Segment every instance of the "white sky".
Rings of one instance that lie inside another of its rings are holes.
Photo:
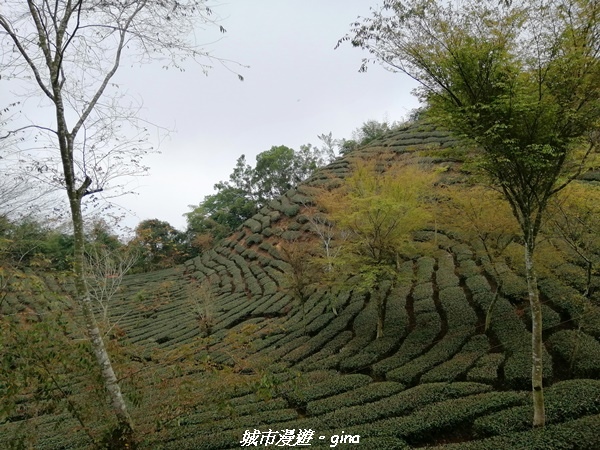
[[[332,132],[335,138],[350,138],[352,131],[369,119],[399,121],[419,103],[410,93],[416,84],[403,75],[389,73],[379,66],[372,66],[367,73],[357,73],[364,53],[347,43],[335,51],[336,41],[349,31],[351,22],[359,16],[369,16],[369,7],[378,5],[378,0],[226,0],[214,8],[227,32],[220,41],[208,47],[214,55],[233,60],[251,67],[238,69],[246,81],[240,82],[235,74],[217,66],[206,77],[198,66],[188,65],[185,72],[159,69],[160,65],[125,68],[118,73],[116,82],[144,100],[143,118],[175,131],[159,145],[161,153],[149,156],[144,162],[150,166],[150,175],[132,180],[137,194],[116,199],[116,203],[130,210],[124,224],[133,228],[140,220],[156,218],[167,221],[178,228],[185,229],[184,213],[189,211],[188,205],[197,204],[207,195],[214,193],[213,186],[218,181],[227,179],[240,155],[245,153],[248,163],[254,164],[256,155],[276,145],[286,145],[295,149],[306,143],[319,144],[317,134]],[[214,31],[205,35],[199,32],[196,39],[209,42],[215,38]]]

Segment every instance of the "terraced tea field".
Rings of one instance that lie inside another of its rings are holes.
[[[301,186],[269,204],[217,247],[180,267],[164,271],[128,277],[110,315],[119,328],[121,342],[133,358],[151,363],[157,354],[176,354],[182,347],[198,361],[209,361],[215,368],[237,367],[237,378],[260,376],[257,382],[237,384],[218,405],[188,404],[175,419],[166,422],[142,444],[148,448],[181,449],[239,449],[246,432],[248,446],[280,447],[299,443],[304,429],[315,431],[310,448],[333,448],[332,436],[360,436],[359,443],[337,443],[335,447],[365,449],[443,448],[458,449],[600,449],[600,310],[597,298],[584,299],[580,280],[561,266],[539,276],[544,318],[547,430],[531,432],[530,355],[531,336],[524,278],[517,268],[501,261],[494,271],[481,246],[445,229],[425,229],[414,237],[427,252],[401,264],[404,283],[379,287],[387,295],[384,336],[376,340],[377,308],[368,296],[351,289],[341,291],[315,287],[303,306],[289,295],[285,279],[291,268],[280,251],[283,241],[314,239],[314,228],[306,214],[313,187],[334,186],[349,172],[353,158],[367,158],[385,151],[401,158],[419,153],[419,161],[442,167],[447,180],[460,176],[461,151],[451,151],[456,140],[431,126],[421,125],[392,134],[326,167]],[[89,445],[83,432],[63,434],[74,421],[49,415],[39,417],[40,448],[84,448]],[[187,379],[214,381],[201,365],[182,364],[181,373],[170,370],[147,379],[146,397],[167,395],[171,385]],[[488,332],[484,330],[485,315],[497,286],[501,286]],[[140,405],[134,413],[137,421],[151,422]],[[206,309],[193,313],[200,303]]]

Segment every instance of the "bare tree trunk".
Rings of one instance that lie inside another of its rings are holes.
[[[534,244],[531,238],[526,238],[525,253],[526,276],[532,320],[532,388],[534,412],[533,427],[544,427],[545,423],[545,413],[543,389],[543,363],[542,359],[543,353],[542,330],[542,313],[536,276],[534,271],[533,254]]]
[[[75,282],[78,299],[82,311],[87,333],[97,362],[100,368],[104,386],[109,396],[112,409],[116,417],[118,425],[116,438],[125,446],[125,441],[130,441],[133,433],[133,424],[128,412],[118,381],[114,371],[92,308],[92,303],[85,280],[84,265],[84,249],[85,241],[84,237],[83,218],[81,208],[81,196],[76,192],[69,192],[69,200],[72,218],[74,238],[74,262]],[[112,447],[117,448],[118,444],[113,443]]]
[[[381,314],[378,314],[377,328],[377,332],[376,339],[382,338],[384,335],[384,322],[382,316],[381,318]]]
[[[586,298],[590,299],[591,295],[591,288],[592,278],[593,264],[591,260],[587,259],[586,260],[586,289],[584,295]]]
[[[377,306],[378,319],[377,322],[377,330],[376,339],[383,338],[384,334],[385,308],[386,304],[385,300],[379,288],[375,291]]]

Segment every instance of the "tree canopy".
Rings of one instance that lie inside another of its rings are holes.
[[[338,236],[344,237],[339,254],[333,261],[334,269],[343,274],[336,273],[335,277],[344,283],[350,274],[359,276],[358,289],[369,293],[377,304],[379,317],[377,332],[377,338],[383,336],[383,329],[385,305],[384,298],[379,291],[381,283],[385,281],[394,284],[398,279],[398,267],[407,251],[413,232],[424,226],[431,217],[426,205],[426,195],[433,182],[435,175],[415,166],[397,167],[387,167],[384,161],[374,161],[367,163],[361,161],[356,164],[351,175],[338,190],[324,191],[317,195],[317,204],[326,210],[336,229]]]
[[[420,83],[415,93],[429,106],[429,115],[459,134],[468,138],[482,149],[483,167],[509,204],[523,234],[528,288],[532,317],[532,335],[534,426],[543,426],[545,421],[542,384],[542,318],[533,258],[537,238],[549,200],[582,171],[589,156],[599,143],[600,107],[600,3],[594,0],[540,0],[507,2],[471,0],[452,2],[429,0],[402,1],[385,0],[382,7],[373,11],[373,16],[353,23],[351,33],[341,39],[372,54],[363,60],[362,71],[372,62],[378,62],[393,71],[403,72]]]
[[[167,268],[179,264],[192,257],[189,246],[187,245],[186,234],[178,230],[167,222],[156,219],[148,219],[139,223],[135,230],[135,236],[127,245],[129,251],[138,255],[138,260],[135,264],[136,270],[146,271],[157,270]]]

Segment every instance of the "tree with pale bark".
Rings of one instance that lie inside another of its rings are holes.
[[[385,0],[381,8],[372,10],[372,16],[353,23],[351,32],[341,40],[368,51],[371,56],[364,59],[361,68],[364,72],[371,62],[378,62],[390,70],[408,75],[419,83],[417,94],[429,107],[429,113],[454,132],[474,142],[481,149],[483,167],[509,204],[521,231],[525,249],[526,276],[532,317],[532,386],[534,410],[533,425],[538,428],[545,424],[542,370],[542,313],[534,264],[534,254],[539,233],[550,200],[581,173],[590,154],[597,149],[599,141],[600,107],[600,2],[593,0],[538,0],[528,1],[468,0],[457,2],[430,0]]]
[[[50,109],[53,113],[38,121],[31,121],[23,115],[15,119],[15,127],[3,133],[3,139],[19,137],[18,162],[29,176],[63,188],[67,194],[74,238],[74,253],[73,266],[78,299],[90,342],[117,422],[111,446],[122,448],[126,445],[133,445],[133,425],[93,311],[93,303],[85,281],[84,258],[84,225],[83,206],[113,185],[117,177],[142,173],[146,170],[140,160],[150,149],[146,124],[138,118],[139,107],[120,91],[114,77],[125,59],[132,64],[160,61],[163,66],[181,68],[182,60],[193,59],[206,71],[213,62],[226,63],[197,46],[192,37],[199,27],[213,27],[225,31],[215,20],[205,0],[162,1],[70,0],[1,0],[0,5],[0,44],[3,50],[0,60],[0,72],[3,82],[12,83],[20,95],[40,98],[40,107]]]

